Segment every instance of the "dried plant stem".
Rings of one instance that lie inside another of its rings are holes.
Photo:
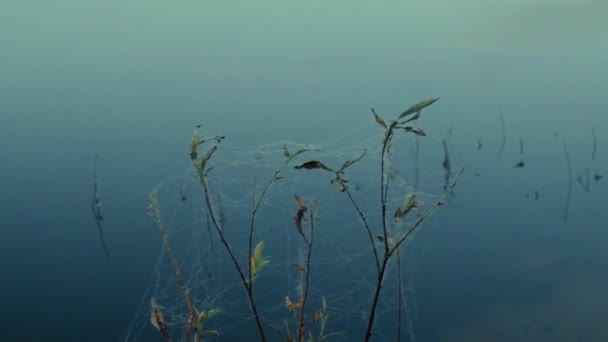
[[[397,252],[397,275],[398,279],[397,283],[398,287],[398,302],[397,325],[397,336],[396,340],[397,342],[401,341],[402,320],[403,300],[402,276],[401,253],[399,249]]]
[[[416,228],[436,211],[444,202],[457,183],[464,170],[463,168],[461,170],[451,185],[443,194],[439,200],[423,215],[416,220],[409,229],[389,251],[384,257],[380,271],[377,278],[377,283],[372,302],[372,306],[370,312],[365,339],[365,341],[370,341],[377,306],[380,294],[382,288],[382,284],[390,258],[398,251],[400,246],[409,238]]]
[[[387,129],[382,146],[381,156],[380,175],[381,179],[380,184],[380,190],[382,223],[384,247],[385,251],[381,265],[377,274],[377,281],[369,316],[365,337],[366,342],[370,340],[372,332],[378,302],[382,287],[383,282],[390,256],[389,252],[388,233],[386,218],[387,197],[388,187],[388,180],[385,180],[385,165],[387,152],[392,138],[394,129],[398,122],[394,121]]]
[[[431,208],[417,219],[410,227],[406,233],[401,237],[395,245],[389,252],[389,257],[393,255],[399,248],[411,235],[415,230],[441,206],[442,206],[459,181],[459,179],[464,172],[464,168],[462,168],[454,179],[450,186],[446,190],[442,195],[439,200],[437,200]]]
[[[380,269],[380,262],[375,242],[374,241],[373,234],[370,227],[366,217],[363,212],[357,204],[348,188],[345,191],[348,197],[359,216],[362,221],[368,235],[373,252],[377,273]]]
[[[381,178],[380,184],[381,192],[380,191],[381,206],[382,224],[384,239],[383,238],[385,252],[377,275],[376,286],[373,297],[365,335],[364,341],[368,342],[371,338],[375,317],[384,279],[389,263],[390,259],[398,250],[401,245],[402,245],[421,223],[433,214],[439,206],[443,205],[443,203],[456,184],[459,177],[463,172],[462,169],[451,185],[447,186],[442,196],[426,213],[421,216],[411,225],[409,229],[398,241],[393,247],[389,246],[388,231],[386,214],[389,180],[385,180],[385,173],[387,153],[393,136],[393,132],[397,125],[397,122],[393,122],[387,128],[383,142],[381,154],[380,174]]]
[[[214,227],[221,241],[229,255],[234,266],[238,273],[246,292],[249,303],[251,307],[258,330],[260,335],[261,341],[267,341],[266,337],[260,317],[253,296],[252,287],[247,283],[249,283],[243,271],[236,258],[236,257],[221,228],[211,205],[211,200],[209,192],[209,187],[207,183],[204,171],[204,167],[197,167],[197,169],[200,183],[202,187],[206,202],[208,212]]]
[[[415,148],[414,161],[414,165],[415,179],[413,189],[414,192],[418,191],[418,188],[420,180],[420,173],[419,158],[419,154],[420,146],[419,139],[417,135],[414,136],[415,140]]]
[[[386,131],[382,146],[381,157],[380,174],[381,178],[380,185],[381,210],[382,222],[383,235],[384,239],[385,255],[389,253],[388,240],[388,231],[386,217],[387,204],[388,188],[388,180],[385,180],[385,166],[387,154],[388,149],[393,136],[394,130],[397,125],[397,121],[393,121]]]
[[[307,257],[305,265],[306,270],[304,284],[303,294],[302,294],[300,311],[299,324],[298,334],[300,342],[304,342],[305,336],[305,308],[309,292],[310,276],[311,271],[310,270],[312,250],[314,238],[314,214],[311,209],[309,216],[310,226],[310,239],[304,239],[307,245]]]
[[[287,165],[291,160],[289,157],[275,172],[266,184],[261,193],[259,197],[256,197],[257,173],[254,182],[254,187],[252,193],[252,209],[249,229],[248,244],[248,260],[251,260],[253,253],[253,241],[255,222],[257,215],[257,213],[265,196],[273,183],[278,179],[280,173]],[[253,297],[253,274],[252,270],[251,263],[248,263],[248,285]]]
[[[189,316],[185,328],[186,335],[189,336],[190,330],[194,330],[195,338],[197,342],[201,342],[201,336],[196,325],[197,317],[197,313],[194,307],[193,302],[179,266],[174,254],[160,214],[160,210],[157,205],[151,208],[154,210],[153,215],[156,221],[163,240],[164,246],[173,268],[183,293],[187,308],[189,312]]]
[[[377,276],[377,282],[372,301],[372,305],[370,310],[370,314],[367,325],[365,337],[365,342],[370,341],[371,336],[374,322],[375,318],[376,310],[380,294],[384,277],[388,264],[389,258],[384,257],[382,263],[381,268]]]

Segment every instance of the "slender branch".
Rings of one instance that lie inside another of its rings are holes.
[[[419,154],[420,146],[419,139],[417,135],[414,135],[415,141],[415,148],[414,165],[415,179],[413,189],[415,193],[418,189],[420,178]]]
[[[249,285],[242,268],[240,266],[233,251],[224,234],[218,222],[215,214],[211,205],[211,199],[209,193],[209,189],[204,172],[204,165],[197,168],[200,183],[203,189],[204,195],[206,200],[207,210],[218,235],[219,235],[221,241],[229,255],[234,266],[238,273],[246,292],[249,303],[253,312],[256,324],[262,341],[267,341],[265,334],[259,314],[252,293],[252,289]]]
[[[163,239],[164,246],[173,268],[183,293],[187,308],[189,312],[189,316],[185,328],[186,335],[189,335],[190,330],[194,330],[196,341],[199,342],[201,339],[200,333],[196,324],[198,315],[196,310],[194,307],[193,302],[179,266],[176,258],[174,254],[167,234],[163,223],[159,208],[157,195],[154,192],[149,195],[153,203],[148,208],[148,212],[153,216],[159,228],[159,230]]]
[[[387,253],[383,259],[381,267],[378,273],[376,288],[374,294],[370,311],[370,315],[368,320],[364,342],[369,342],[371,337],[374,322],[377,309],[376,311],[378,302],[382,287],[382,284],[388,263],[390,258]]]
[[[448,188],[442,195],[438,201],[424,214],[418,218],[405,234],[401,237],[395,245],[389,252],[389,256],[392,256],[398,249],[411,235],[420,225],[422,223],[436,211],[439,207],[443,205],[445,201],[458,183],[459,179],[464,172],[464,168],[462,168],[454,179],[452,183]]]
[[[408,238],[420,225],[424,221],[434,213],[445,201],[457,183],[464,170],[462,168],[458,175],[454,179],[453,183],[448,188],[441,197],[425,214],[418,218],[406,233],[399,240],[385,255],[383,259],[382,265],[378,274],[377,283],[370,311],[365,338],[366,342],[370,341],[379,298],[381,292],[382,286],[388,263],[390,259],[398,249]],[[388,239],[385,239],[385,243],[388,247]]]
[[[362,211],[353,198],[351,193],[348,188],[345,191],[348,197],[361,219],[363,223],[369,238],[372,248],[376,265],[377,273],[380,269],[380,263],[376,245],[374,241],[373,234],[370,227],[366,217]]]
[[[288,164],[292,160],[289,157],[274,173],[266,184],[257,200],[255,196],[256,191],[257,179],[257,172],[254,181],[254,185],[252,203],[252,209],[250,223],[249,227],[248,248],[248,260],[251,260],[253,251],[253,239],[255,222],[257,213],[261,205],[263,199],[267,193],[273,183],[277,180],[280,173]],[[253,293],[253,285],[253,277],[251,263],[248,263],[248,278],[249,280],[248,285]]]
[[[397,252],[397,269],[398,283],[398,303],[397,326],[397,337],[396,342],[400,342],[401,340],[402,320],[403,298],[402,277],[402,273],[401,254],[399,250]]]
[[[380,294],[384,277],[390,256],[389,252],[388,231],[386,219],[388,180],[385,181],[385,161],[387,149],[393,136],[393,131],[398,122],[394,121],[388,128],[382,145],[381,158],[380,173],[381,179],[380,183],[381,191],[380,195],[381,201],[381,207],[382,223],[384,247],[385,252],[383,258],[383,260],[377,274],[377,282],[373,298],[367,325],[365,339],[366,342],[370,340],[376,313],[376,310]]]
[[[310,240],[305,239],[308,249],[307,253],[306,266],[306,270],[303,293],[301,300],[298,335],[300,342],[303,342],[305,337],[305,308],[307,300],[309,290],[310,278],[310,269],[312,250],[314,238],[314,213],[312,208],[309,215],[310,225]]]
[[[261,195],[256,199],[257,177],[257,167],[255,172],[252,196],[252,209],[249,229],[248,244],[248,260],[251,260],[253,253],[253,239],[256,215],[261,205],[262,201],[273,183],[279,179],[279,174],[296,156],[307,151],[307,148],[302,148],[292,154],[287,151],[287,147],[285,144],[284,149],[287,158],[280,167],[276,170],[263,189]],[[253,297],[253,272],[251,263],[248,261],[248,287],[252,297]],[[259,161],[260,156],[258,155],[255,162]]]
[[[386,219],[387,201],[388,184],[389,180],[385,180],[385,161],[387,150],[393,135],[393,130],[398,125],[397,121],[393,121],[387,130],[385,137],[383,141],[381,155],[381,165],[380,169],[381,181],[380,183],[381,187],[381,205],[382,225],[385,251],[385,255],[389,253],[388,236],[388,231]]]
[[[251,262],[248,261],[251,260],[253,253],[253,234],[255,219],[255,215],[257,211],[256,196],[257,184],[258,174],[258,170],[257,165],[254,175],[252,194],[252,212],[250,225],[248,239],[248,252],[247,256],[248,264],[248,286],[252,288],[253,280],[253,272]],[[256,164],[259,160],[260,156],[259,154],[256,158]]]

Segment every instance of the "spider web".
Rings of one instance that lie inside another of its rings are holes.
[[[254,198],[258,198],[273,174],[285,161],[284,146],[292,153],[301,148],[309,149],[298,156],[279,173],[282,178],[272,184],[262,200],[256,219],[253,243],[264,240],[265,246],[263,254],[271,263],[260,272],[254,284],[255,300],[269,340],[284,341],[287,330],[295,332],[297,317],[285,307],[285,296],[295,301],[299,298],[304,274],[296,268],[296,264],[305,265],[306,247],[294,224],[294,214],[298,207],[293,195],[298,194],[307,205],[317,201],[314,243],[310,266],[311,276],[306,314],[308,323],[314,309],[321,307],[321,297],[326,298],[330,316],[325,333],[345,332],[328,340],[346,340],[363,337],[377,278],[377,273],[369,238],[358,215],[345,194],[334,184],[329,184],[333,174],[320,170],[293,169],[295,165],[311,160],[317,160],[335,169],[365,152],[363,158],[345,170],[348,186],[355,200],[366,216],[375,235],[381,234],[380,187],[380,160],[383,132],[374,123],[364,125],[333,139],[317,145],[285,141],[254,148],[222,142],[210,162],[208,177],[214,211],[219,217],[221,227],[242,268],[247,272],[247,251],[249,227]],[[227,341],[249,341],[258,337],[254,319],[241,281],[208,216],[201,187],[192,168],[173,178],[163,181],[156,186],[160,209],[168,236],[197,310],[221,309],[221,313],[205,323],[205,329],[217,329],[221,335],[212,339]],[[415,191],[417,199],[424,201],[423,210],[428,209],[443,193],[444,173],[441,169],[443,150],[441,140],[432,136],[420,139],[419,159],[415,158],[415,140],[413,134],[396,134],[386,174],[390,181],[387,214],[393,228],[392,213],[402,204],[407,193]],[[188,312],[183,295],[165,251],[162,245],[152,276],[142,295],[142,302],[120,341],[142,341],[154,336],[161,338],[150,323],[149,299],[155,297],[162,311],[174,341],[184,340],[182,336]],[[395,339],[397,330],[398,284],[396,257],[384,281],[374,329],[374,340]],[[408,257],[404,257],[401,270],[403,299],[402,338],[415,341],[416,295],[411,272],[417,265]],[[401,256],[408,255],[410,240],[401,251]]]

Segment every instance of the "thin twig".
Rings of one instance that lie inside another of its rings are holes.
[[[397,125],[397,121],[393,121],[386,131],[382,145],[381,158],[380,173],[381,179],[380,183],[381,191],[380,193],[381,205],[382,227],[383,231],[384,253],[382,263],[378,270],[375,289],[369,316],[368,321],[365,338],[366,342],[370,340],[376,313],[377,306],[387,265],[390,257],[389,252],[389,248],[388,229],[386,219],[387,196],[389,180],[385,180],[385,162],[387,150],[393,135],[393,131]]]
[[[345,191],[348,197],[359,216],[362,221],[368,235],[373,252],[377,273],[380,269],[380,263],[376,245],[374,241],[373,234],[369,225],[368,221],[363,212],[357,204],[352,196],[352,195],[348,188]]]
[[[385,180],[385,162],[387,151],[389,147],[391,140],[393,136],[393,132],[398,123],[397,121],[393,121],[386,131],[382,146],[380,171],[381,179],[380,185],[381,191],[380,195],[381,201],[381,210],[383,235],[384,239],[385,255],[388,254],[389,249],[388,242],[388,229],[386,219],[387,202],[388,190],[388,186],[389,180]]]
[[[438,201],[425,213],[416,220],[409,229],[399,240],[395,245],[389,252],[389,255],[393,255],[400,245],[406,241],[417,228],[441,206],[443,205],[445,201],[458,183],[459,179],[464,172],[464,168],[462,168],[446,191],[442,195]]]
[[[236,257],[221,228],[211,205],[211,199],[209,193],[209,189],[204,172],[203,167],[197,167],[199,181],[203,189],[204,195],[206,200],[207,210],[217,233],[219,236],[221,241],[229,255],[245,289],[249,303],[253,312],[256,324],[262,341],[266,341],[266,337],[258,311],[253,297],[252,292],[244,273],[236,258]]]
[[[413,189],[415,193],[418,189],[420,178],[419,154],[420,146],[419,139],[417,135],[414,135],[415,142],[415,146],[414,165],[415,179]]]
[[[265,196],[273,183],[277,180],[280,173],[288,164],[291,160],[291,158],[287,158],[283,164],[276,170],[263,189],[259,197],[255,197],[257,182],[257,170],[254,180],[254,185],[252,201],[252,209],[249,228],[248,245],[248,260],[251,260],[253,251],[253,239],[256,216],[258,211]],[[248,263],[248,278],[249,280],[248,285],[252,294],[253,294],[253,277],[251,263]]]
[[[194,307],[193,302],[174,253],[164,226],[158,202],[158,198],[156,192],[154,192],[149,195],[153,203],[148,207],[148,211],[155,220],[159,228],[159,230],[163,239],[164,246],[173,268],[183,293],[187,308],[188,308],[189,314],[185,328],[186,334],[189,334],[190,330],[194,330],[196,341],[199,342],[201,339],[200,333],[196,324],[198,316],[196,309]]]
[[[397,266],[398,288],[398,303],[397,326],[397,337],[395,341],[400,342],[401,340],[402,320],[403,298],[402,277],[402,273],[401,254],[399,250],[397,253]]]
[[[307,249],[306,270],[303,293],[301,300],[298,335],[300,342],[303,342],[305,337],[305,308],[308,296],[309,290],[311,267],[311,260],[312,250],[314,239],[314,213],[312,207],[309,214],[310,228],[310,240],[305,239],[308,248]]]
[[[370,341],[377,307],[380,294],[382,288],[382,284],[390,258],[391,258],[401,245],[420,225],[423,222],[435,212],[442,205],[456,185],[460,177],[464,171],[462,168],[459,174],[455,177],[451,186],[445,191],[441,197],[425,214],[418,218],[406,233],[385,255],[378,275],[376,287],[373,298],[369,316],[365,338],[366,342]],[[387,238],[384,242],[388,245]]]

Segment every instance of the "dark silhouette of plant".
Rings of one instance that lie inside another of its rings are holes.
[[[349,187],[349,180],[346,176],[346,170],[363,159],[367,151],[363,150],[355,157],[342,163],[338,169],[318,160],[308,160],[293,167],[299,170],[318,170],[333,174],[330,182],[346,195],[362,223],[371,247],[376,273],[375,287],[371,297],[371,303],[363,341],[370,341],[374,326],[380,296],[385,278],[393,256],[397,256],[398,308],[397,339],[402,335],[402,325],[403,296],[400,248],[425,221],[443,204],[456,185],[463,169],[452,179],[449,164],[444,163],[444,168],[448,169],[444,191],[438,200],[426,211],[422,211],[422,202],[416,199],[416,193],[407,194],[402,205],[396,207],[393,215],[394,225],[390,224],[388,218],[388,196],[391,180],[387,175],[390,165],[393,146],[392,141],[396,132],[401,131],[415,134],[416,138],[427,136],[422,129],[410,125],[421,116],[424,109],[440,99],[431,97],[412,106],[388,123],[372,109],[373,118],[384,130],[380,155],[380,193],[379,202],[381,217],[381,230],[373,229],[366,215],[355,199]],[[258,179],[256,174],[253,186],[249,222],[246,267],[239,261],[233,248],[227,239],[222,226],[223,222],[214,205],[207,176],[214,167],[208,164],[224,137],[220,136],[204,139],[199,136],[198,125],[192,137],[189,155],[204,197],[208,223],[212,226],[228,254],[244,288],[257,328],[261,341],[267,341],[264,325],[280,331],[273,323],[263,321],[255,300],[254,284],[260,272],[271,262],[263,257],[264,241],[260,239],[254,247],[256,218],[266,195],[274,183],[283,178],[282,172],[296,157],[311,150],[305,147],[291,153],[286,144],[283,148],[284,161],[258,191]],[[324,333],[329,315],[326,300],[323,296],[321,309],[315,308],[309,321],[306,314],[311,275],[311,261],[314,242],[316,202],[307,206],[300,197],[294,194],[297,206],[294,221],[297,233],[301,236],[306,246],[306,253],[304,262],[293,266],[303,274],[299,300],[294,302],[286,295],[285,306],[296,316],[296,327],[294,335],[287,329],[287,341],[314,341],[313,330],[318,331],[317,340],[322,341],[341,333]],[[185,341],[193,334],[196,341],[200,341],[202,336],[217,336],[217,330],[203,330],[204,323],[220,311],[216,310],[197,312],[174,255],[161,218],[156,192],[151,192],[150,197],[152,202],[148,210],[158,224],[166,250],[182,290],[189,313],[184,330]],[[170,340],[168,327],[155,300],[151,304],[153,325],[159,330],[166,341]],[[407,218],[410,222],[407,228],[404,222]]]
[[[262,189],[260,195],[256,197],[257,179],[257,175],[254,180],[254,184],[252,192],[252,210],[250,215],[250,219],[248,239],[248,259],[246,272],[238,261],[232,248],[226,238],[220,223],[219,217],[214,211],[210,194],[209,187],[206,176],[214,167],[208,167],[207,163],[213,155],[218,150],[218,145],[224,138],[224,136],[218,136],[206,139],[200,138],[198,132],[199,125],[192,136],[190,147],[190,157],[193,165],[197,172],[199,182],[203,191],[208,214],[214,227],[223,245],[228,253],[246,291],[247,298],[251,307],[261,340],[266,342],[267,338],[259,312],[255,301],[254,292],[254,281],[261,269],[267,265],[269,261],[261,259],[261,251],[263,248],[263,241],[259,242],[254,250],[253,244],[255,221],[262,202],[268,191],[275,182],[281,178],[280,173],[295,157],[307,151],[307,148],[302,148],[293,153],[289,152],[286,146],[284,148],[285,161],[273,174]],[[217,143],[205,151],[203,155],[199,155],[198,151],[200,146],[209,141],[213,141]]]
[[[300,293],[300,297],[298,302],[292,302],[290,298],[286,296],[286,307],[295,314],[297,308],[299,308],[297,328],[297,341],[303,342],[306,335],[305,312],[308,297],[311,271],[311,263],[312,249],[314,241],[315,219],[314,207],[309,208],[298,195],[294,195],[298,207],[294,216],[294,223],[299,234],[302,238],[306,245],[306,255],[304,265],[299,264],[295,264],[295,268],[300,272],[304,272],[304,277]],[[304,220],[309,222],[308,228],[305,232],[303,225]],[[294,339],[288,331],[288,339]]]
[[[370,341],[372,333],[382,286],[391,258],[398,253],[401,246],[427,218],[433,214],[438,207],[442,206],[447,197],[453,190],[463,170],[456,177],[451,184],[446,182],[444,192],[440,198],[428,211],[421,213],[419,209],[421,202],[415,200],[415,194],[409,194],[406,198],[404,208],[398,207],[394,215],[395,220],[402,223],[406,215],[412,212],[416,212],[418,216],[406,231],[395,229],[391,232],[387,219],[388,195],[390,180],[386,175],[387,166],[392,150],[392,140],[396,131],[402,130],[406,132],[414,133],[418,136],[427,136],[421,129],[404,125],[420,118],[422,110],[436,102],[440,98],[431,98],[415,104],[399,115],[397,119],[388,123],[371,108],[375,120],[385,131],[381,149],[380,176],[380,201],[382,234],[376,237],[381,244],[382,254],[377,248],[369,222],[364,213],[354,199],[348,187],[348,181],[345,177],[345,169],[363,158],[365,151],[357,158],[345,162],[339,170],[333,170],[325,164],[317,160],[308,161],[297,166],[296,169],[318,169],[331,172],[335,175],[331,182],[340,186],[340,191],[345,192],[361,220],[369,238],[372,249],[377,272],[376,286],[374,291],[364,339],[366,341]],[[399,296],[398,313],[402,311],[402,300]],[[398,323],[398,334],[401,334],[401,319]]]
[[[151,202],[146,210],[155,220],[159,228],[163,240],[164,246],[181,288],[188,311],[188,317],[184,329],[184,337],[187,341],[191,332],[194,332],[195,342],[201,342],[201,334],[207,336],[216,336],[218,331],[212,330],[202,330],[203,323],[210,317],[207,311],[199,313],[194,306],[193,301],[175,256],[165,229],[160,210],[158,198],[156,190],[154,190],[148,195]],[[170,341],[168,327],[160,310],[155,299],[153,297],[150,301],[151,311],[151,323],[159,330],[166,341]],[[217,312],[216,309],[211,311]]]

